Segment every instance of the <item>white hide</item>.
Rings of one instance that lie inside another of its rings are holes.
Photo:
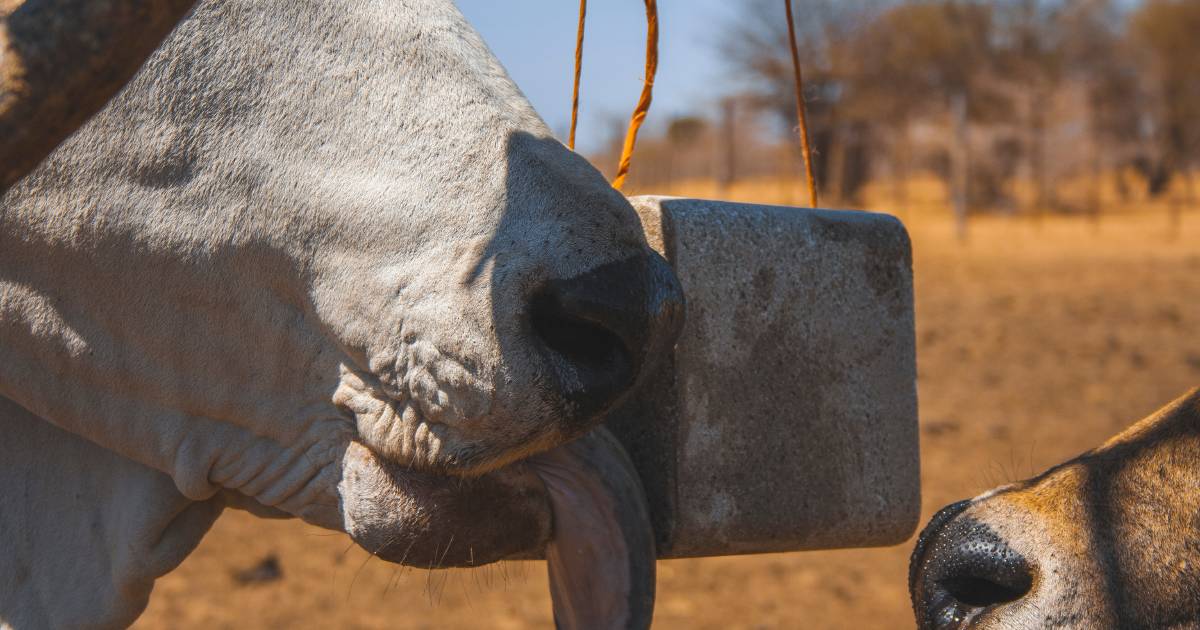
[[[154,580],[177,566],[196,545],[221,511],[220,497],[196,503],[179,494],[169,476],[136,463],[44,422],[7,400],[0,398],[0,543],[0,628],[32,629],[49,628],[120,628],[133,622],[146,606]]]
[[[347,507],[371,499],[338,493],[347,448],[360,443],[394,465],[474,476],[560,442],[583,426],[554,383],[563,380],[532,347],[525,306],[538,287],[647,252],[636,215],[599,173],[556,141],[449,0],[318,0],[285,3],[202,0],[116,99],[0,201],[0,422],[5,460],[0,465],[0,620],[21,627],[72,626],[89,617],[101,626],[126,624],[143,608],[152,580],[182,561],[219,510],[221,491],[235,491],[260,504],[328,528],[345,529]],[[45,586],[74,581],[91,594]]]

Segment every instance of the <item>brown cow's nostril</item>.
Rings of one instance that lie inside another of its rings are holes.
[[[943,579],[940,583],[950,596],[961,603],[969,606],[981,608],[1011,602],[1021,598],[1028,592],[1031,582],[1022,586],[1013,587],[993,581],[987,577],[975,576],[963,576]]]
[[[668,350],[681,325],[682,295],[678,282],[663,259],[655,253],[649,253],[607,264],[575,277],[551,280],[531,297],[528,324],[540,344],[560,393],[570,406],[569,418],[562,419],[568,433],[579,433],[591,426],[597,415],[608,408],[633,386],[648,361]]]

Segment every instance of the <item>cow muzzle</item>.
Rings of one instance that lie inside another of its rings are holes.
[[[954,630],[974,627],[991,613],[1005,606],[1021,600],[1029,594],[1034,584],[1035,572],[1029,562],[990,527],[966,513],[973,503],[968,500],[949,505],[937,513],[919,537],[910,562],[909,586],[918,625],[922,630]]]

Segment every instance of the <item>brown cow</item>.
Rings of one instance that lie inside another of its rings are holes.
[[[935,516],[920,537],[912,557],[909,584],[918,625],[921,629],[1114,628],[1200,628],[1200,392],[1196,389],[1097,448],[1028,480],[998,488],[973,499],[949,505]]]

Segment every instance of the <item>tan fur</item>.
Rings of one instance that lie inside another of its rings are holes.
[[[1200,389],[1196,389],[1096,448],[1029,480],[980,496],[953,521],[977,523],[994,533],[1030,564],[1034,584],[1027,594],[1015,601],[991,606],[961,625],[938,625],[919,618],[927,627],[1016,628],[1200,628]],[[915,584],[922,584],[922,571],[941,559],[914,556]],[[943,527],[921,543],[932,550],[948,528]],[[928,593],[919,588],[913,593],[920,618]]]

